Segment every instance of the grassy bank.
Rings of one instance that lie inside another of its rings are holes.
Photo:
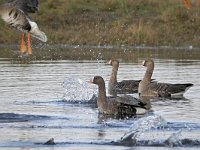
[[[31,15],[31,18],[35,20],[43,31],[47,34],[49,40],[48,43],[51,44],[61,43],[68,44],[93,45],[143,45],[189,45],[200,46],[200,6],[195,5],[195,1],[192,1],[192,8],[188,11],[184,6],[182,0],[121,0],[47,0],[40,0],[40,10],[37,14]],[[3,21],[0,21],[1,30],[0,31],[0,43],[19,43],[20,34],[16,34],[17,32],[5,25]],[[0,0],[1,3],[4,0]]]

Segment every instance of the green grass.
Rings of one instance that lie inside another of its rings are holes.
[[[190,10],[186,9],[181,1],[170,0],[166,1],[162,0],[91,0],[46,0],[44,1],[40,1],[40,11],[36,14],[31,15],[31,18],[37,22],[39,26],[48,36],[48,43],[51,44],[61,43],[68,44],[95,45],[113,44],[116,45],[139,45],[143,44],[148,45],[189,45],[200,46],[200,6],[193,4]],[[0,43],[19,43],[20,34],[13,29],[9,28],[3,21],[0,21],[1,30],[0,31]],[[0,0],[1,3],[6,0]]]

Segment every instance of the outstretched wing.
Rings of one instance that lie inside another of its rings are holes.
[[[3,20],[11,26],[18,29],[19,30],[23,32],[30,32],[32,36],[38,39],[43,42],[45,42],[47,41],[47,37],[44,32],[40,31],[36,23],[31,21],[24,13],[23,11],[17,8],[16,8],[12,5],[6,4],[8,5],[4,5],[2,12],[1,16]]]
[[[2,15],[1,16],[3,20],[11,26],[18,29],[19,30],[23,32],[29,32],[31,30],[31,26],[27,18],[22,11],[16,8],[11,5],[4,5],[2,12]]]
[[[12,0],[8,2],[10,3],[10,4],[21,10],[25,13],[36,13],[34,12],[38,11],[38,7],[39,3],[38,0]]]

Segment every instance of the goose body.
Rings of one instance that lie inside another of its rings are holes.
[[[30,41],[30,35],[34,37],[43,42],[47,42],[47,37],[44,32],[41,31],[38,27],[36,23],[37,22],[32,21],[28,15],[28,13],[35,13],[38,9],[38,0],[14,0],[1,5],[0,6],[0,17],[9,25],[19,30],[24,33],[28,33],[28,49],[25,44],[24,37],[25,36],[23,33],[22,40],[21,49],[21,53],[27,52],[28,51],[31,55],[32,53],[32,51]]]
[[[106,63],[107,64],[112,66],[112,71],[108,85],[108,92],[110,95],[125,94],[137,93],[138,89],[139,83],[141,80],[123,80],[119,82],[117,80],[117,74],[119,65],[119,61],[117,60],[111,60]]]
[[[147,109],[146,107],[146,103],[144,103],[141,101],[131,96],[126,96],[122,97],[116,96],[106,96],[106,92],[104,79],[103,78],[99,76],[95,76],[90,82],[94,84],[98,85],[98,94],[97,103],[98,109],[100,113],[108,115],[127,116],[133,116],[137,114],[137,108],[140,108]]]
[[[190,83],[182,84],[177,84],[165,83],[151,82],[151,77],[153,73],[154,67],[154,62],[152,59],[148,59],[143,62],[143,66],[147,67],[147,69],[143,79],[139,84],[139,86],[138,91],[140,96],[147,96],[164,97],[182,96],[189,88],[193,86],[194,85]]]

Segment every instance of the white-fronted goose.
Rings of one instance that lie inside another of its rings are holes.
[[[119,65],[119,61],[117,60],[111,60],[106,63],[107,65],[111,65],[112,67],[112,71],[108,85],[108,93],[111,95],[123,94],[127,93],[125,94],[137,93],[138,91],[139,82],[142,80],[124,80],[120,82],[117,82],[117,73]]]
[[[126,96],[122,97],[114,96],[107,97],[106,94],[105,84],[104,79],[100,76],[96,76],[89,82],[98,85],[98,93],[97,104],[99,112],[106,115],[126,116],[133,116],[137,114],[137,109],[135,108],[139,108],[148,109],[146,105],[148,105],[147,104],[131,96]]]
[[[31,20],[28,16],[28,13],[35,13],[38,9],[38,0],[13,0],[1,5],[0,6],[0,15],[3,20],[8,24],[13,27],[23,32],[22,36],[22,40],[20,49],[20,53],[22,54],[27,53],[30,55],[32,54],[31,41],[31,36],[32,36],[38,39],[43,42],[47,42],[47,37],[44,32],[40,31],[36,23],[32,21]],[[28,33],[28,44],[26,47],[25,37],[25,33]]]
[[[165,83],[151,82],[151,78],[153,73],[154,67],[154,62],[152,59],[148,59],[144,61],[143,62],[143,66],[147,67],[147,69],[143,79],[139,84],[139,88],[138,91],[140,96],[146,96],[163,97],[179,96],[183,96],[183,95],[189,88],[193,86],[194,85],[190,83],[182,84],[173,84]]]

